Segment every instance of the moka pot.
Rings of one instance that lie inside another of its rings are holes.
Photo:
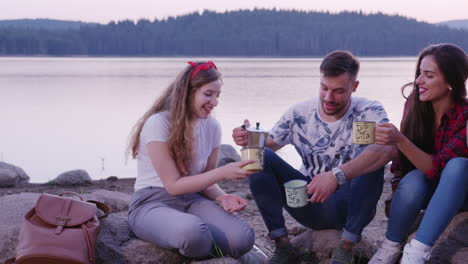
[[[269,132],[260,128],[260,124],[261,123],[257,122],[255,127],[250,126],[245,128],[247,132],[247,145],[241,149],[241,160],[255,160],[255,162],[244,166],[243,169],[248,170],[255,171],[259,171],[263,170],[263,164],[264,148]]]

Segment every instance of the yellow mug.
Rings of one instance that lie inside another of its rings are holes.
[[[255,160],[255,163],[248,164],[242,167],[242,169],[252,171],[259,171],[263,170],[263,148],[243,148],[245,149],[241,149],[241,160]]]
[[[374,144],[375,140],[375,130],[376,122],[370,121],[355,121],[357,122],[353,122],[353,143],[356,144]]]

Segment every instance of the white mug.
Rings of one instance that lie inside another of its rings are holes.
[[[291,180],[285,183],[284,184],[286,197],[286,201],[288,206],[293,208],[302,207],[308,204],[309,200],[306,187],[307,183],[307,181],[298,179],[294,180]]]

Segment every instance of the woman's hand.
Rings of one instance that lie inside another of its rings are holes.
[[[233,162],[218,168],[222,170],[222,174],[225,180],[236,180],[246,178],[251,175],[257,172],[258,171],[250,171],[242,169],[243,166],[253,163],[255,163],[255,160],[247,160],[245,161]]]
[[[375,142],[376,144],[385,145],[396,145],[404,141],[404,136],[393,124],[389,123],[381,123],[376,125],[375,134]]]
[[[241,211],[246,207],[247,203],[247,201],[236,195],[230,194],[226,194],[217,197],[216,200],[220,202],[225,211],[230,212],[237,212]]]

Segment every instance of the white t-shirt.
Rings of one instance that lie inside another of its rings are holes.
[[[135,185],[135,191],[148,187],[164,187],[160,178],[154,168],[148,155],[147,144],[155,141],[162,142],[166,142],[168,138],[170,126],[169,119],[169,113],[167,111],[154,114],[147,119],[140,134],[140,142],[138,147],[137,168],[137,175]],[[198,174],[204,171],[207,165],[208,159],[213,150],[221,145],[221,129],[219,124],[212,116],[205,119],[198,119],[194,129],[194,157],[192,157],[192,162],[190,170],[190,175]]]
[[[315,98],[307,101],[296,104],[286,111],[270,132],[270,135],[277,144],[282,145],[292,144],[302,158],[303,164],[300,170],[304,175],[312,177],[317,174],[328,171],[337,166],[346,163],[363,150],[367,145],[352,144],[352,129],[353,121],[374,121],[377,123],[389,122],[387,115],[383,107],[379,102],[357,97],[352,97],[350,107],[343,117],[334,122],[326,122],[322,120],[318,112],[319,99]]]

